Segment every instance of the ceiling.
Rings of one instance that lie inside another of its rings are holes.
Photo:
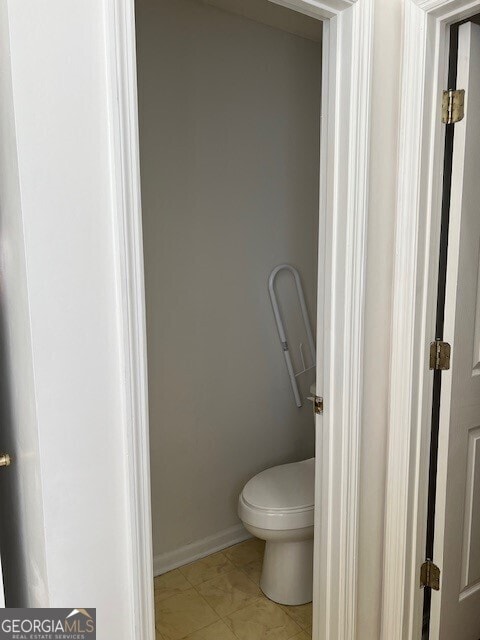
[[[322,22],[313,18],[276,4],[267,0],[199,0],[205,4],[208,4],[229,12],[234,13],[281,30],[283,30],[314,41],[321,42],[322,38]]]

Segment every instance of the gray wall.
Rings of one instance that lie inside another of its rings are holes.
[[[137,3],[138,68],[149,363],[153,526],[154,555],[159,555],[237,525],[236,500],[243,485],[254,473],[276,464],[312,456],[314,434],[311,405],[298,409],[294,404],[267,292],[268,274],[277,263],[288,262],[300,268],[313,325],[315,320],[321,44],[191,0],[141,1]],[[295,320],[296,304],[290,279],[282,278],[279,284],[292,345],[305,340]],[[304,376],[304,396],[314,377]]]

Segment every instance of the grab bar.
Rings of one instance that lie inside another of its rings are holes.
[[[316,367],[314,363],[311,367],[307,367],[305,361],[303,351],[303,343],[300,344],[300,355],[303,366],[303,370],[295,374],[293,367],[283,321],[280,311],[274,285],[277,274],[283,270],[287,270],[293,275],[295,282],[304,324],[312,360],[315,363],[316,359],[316,350],[305,300],[299,273],[295,268],[287,264],[281,264],[274,268],[269,277],[269,291],[274,314],[286,364],[287,370],[289,375],[294,396],[297,407],[301,407],[302,403],[296,378],[306,372]]]

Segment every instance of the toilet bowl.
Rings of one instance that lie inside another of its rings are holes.
[[[253,477],[245,486],[239,498],[238,514],[246,529],[255,536],[266,541],[260,587],[268,598],[281,604],[290,605],[300,605],[312,601],[313,581],[314,484],[315,472],[315,458],[300,462],[277,466],[266,470]]]

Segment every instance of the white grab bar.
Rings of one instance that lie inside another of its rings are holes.
[[[274,314],[288,372],[297,406],[301,407],[302,403],[296,378],[306,372],[315,368],[316,354],[316,350],[305,300],[299,273],[295,268],[287,264],[281,264],[274,268],[269,277],[269,291]],[[293,275],[295,282],[310,351],[312,360],[314,364],[310,367],[306,367],[303,351],[303,344],[300,344],[300,355],[303,366],[303,370],[295,374],[293,367],[283,321],[280,311],[274,285],[277,274],[283,270],[287,270]]]

